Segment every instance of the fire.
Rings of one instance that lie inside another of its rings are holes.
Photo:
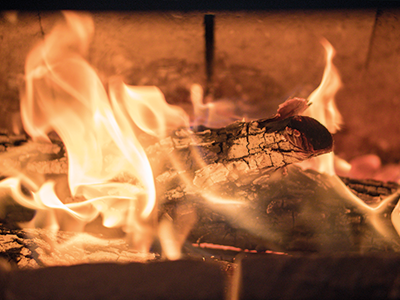
[[[378,206],[374,207],[367,205],[364,201],[353,194],[350,190],[336,174],[335,167],[348,170],[352,167],[348,163],[335,156],[334,151],[311,159],[298,164],[305,169],[313,169],[323,174],[327,183],[331,186],[340,199],[344,202],[354,206],[369,217],[370,222],[377,232],[383,236],[389,238],[393,238],[392,230],[383,225],[382,220],[382,214],[388,205],[399,199],[399,191],[383,200]],[[341,115],[335,104],[335,95],[342,85],[339,73],[333,63],[335,52],[334,47],[325,39],[321,41],[326,53],[326,64],[321,83],[310,95],[308,99],[310,106],[303,114],[314,118],[326,126],[331,133],[336,133],[340,128],[343,122]],[[400,235],[400,223],[399,216],[400,206],[398,204],[392,213],[392,222],[395,229]]]
[[[82,201],[65,204],[57,195],[52,180],[37,184],[26,175],[19,174],[0,183],[2,187],[9,188],[16,201],[27,207],[38,210],[34,223],[55,230],[60,228],[55,212],[60,210],[72,216],[81,226],[101,215],[103,219],[103,225],[107,227],[122,227],[129,237],[129,242],[135,248],[141,251],[148,251],[157,231],[157,215],[156,196],[152,170],[144,150],[137,137],[140,131],[162,138],[170,127],[188,126],[188,118],[182,109],[168,105],[159,89],[155,87],[135,87],[126,85],[118,78],[110,79],[108,92],[94,70],[85,59],[94,30],[94,25],[90,15],[64,12],[65,22],[58,24],[42,43],[32,50],[28,56],[25,69],[26,85],[21,97],[21,112],[24,128],[34,142],[50,143],[49,133],[56,132],[65,145],[68,161],[68,182],[72,197]],[[30,197],[20,191],[22,185],[30,190]]]
[[[165,256],[170,259],[180,259],[181,248],[196,220],[196,212],[189,207],[178,206],[174,220],[166,213],[158,224],[157,200],[153,169],[138,135],[145,134],[165,143],[172,143],[169,131],[184,127],[191,146],[197,142],[189,134],[189,118],[181,108],[167,104],[161,91],[156,87],[139,87],[126,85],[119,77],[111,77],[104,84],[86,59],[94,27],[91,17],[83,13],[64,12],[65,20],[57,25],[44,41],[31,51],[26,61],[25,74],[26,85],[21,94],[21,114],[24,128],[35,143],[51,143],[50,135],[53,131],[61,138],[66,150],[68,161],[68,184],[73,202],[67,203],[56,194],[56,182],[33,176],[12,166],[3,172],[10,177],[0,182],[0,188],[8,191],[19,204],[38,212],[30,225],[49,229],[54,232],[61,229],[83,230],[84,225],[101,216],[104,227],[121,227],[126,234],[128,243],[134,248],[142,252],[148,252],[154,240],[159,237]],[[219,212],[240,227],[265,240],[271,239],[268,222],[262,223],[262,216],[249,209],[248,195],[233,198],[217,190],[202,190],[201,175],[194,179],[186,174],[181,162],[166,154],[167,158],[188,193],[199,194],[213,211]],[[326,65],[321,83],[308,99],[310,106],[303,114],[315,118],[334,134],[340,127],[342,119],[334,101],[335,95],[342,85],[339,74],[333,63],[335,50],[328,41],[322,40],[326,53]],[[397,200],[398,193],[389,197],[376,207],[370,207],[352,193],[335,174],[335,157],[332,152],[302,163],[301,167],[316,169],[338,197],[368,215],[376,230],[384,236],[392,234],[381,223],[379,218],[387,204]],[[203,91],[199,85],[193,85],[191,91],[195,116],[193,126],[202,125],[213,127],[223,126],[241,118],[235,115],[232,103],[222,102],[203,103]],[[217,178],[219,171],[233,176],[237,176],[249,168],[249,163],[238,160],[228,166],[218,163],[216,169],[206,171]],[[202,155],[194,151],[191,163],[200,166],[194,173],[201,174],[201,169],[208,166]],[[400,234],[399,204],[391,216],[395,227]],[[272,176],[264,174],[258,180],[271,180]],[[304,104],[298,111],[288,113],[298,114],[308,105]],[[240,149],[249,150],[248,144],[240,144]],[[60,252],[67,251],[69,244],[59,248]],[[289,135],[300,135],[300,131],[292,130]],[[66,226],[62,219],[63,215],[69,220]]]
[[[321,42],[326,52],[326,64],[320,85],[309,95],[308,100],[310,106],[303,114],[307,116],[313,117],[326,127],[331,133],[335,133],[340,127],[343,121],[339,111],[336,106],[335,101],[335,95],[342,85],[339,73],[333,63],[333,59],[335,55],[335,51],[332,45],[324,38]],[[331,152],[311,159],[300,164],[303,168],[312,168],[322,173],[326,173],[331,175],[335,174],[334,160],[335,160],[333,152]]]

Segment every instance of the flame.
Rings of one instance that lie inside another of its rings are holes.
[[[322,79],[320,85],[308,96],[309,107],[303,114],[317,120],[327,128],[332,134],[338,131],[343,122],[341,115],[335,104],[335,95],[342,85],[339,73],[333,63],[333,59],[335,55],[334,47],[325,39],[320,40],[326,52],[326,63]],[[316,170],[321,173],[325,173],[331,175],[335,175],[335,160],[333,152],[332,152],[311,159],[300,164],[304,169],[311,168]]]
[[[181,249],[190,231],[197,220],[197,217],[194,209],[189,206],[188,207],[181,205],[177,207],[175,221],[168,215],[164,215],[160,222],[159,228],[159,232],[160,242],[163,250],[163,254],[167,259],[172,260],[176,260],[181,258]]]
[[[83,225],[102,215],[104,227],[122,227],[127,234],[128,242],[137,250],[148,252],[155,235],[159,236],[163,251],[168,259],[179,259],[182,246],[196,218],[194,211],[178,208],[178,216],[174,221],[167,215],[162,217],[161,224],[157,226],[157,201],[152,169],[143,147],[138,138],[138,133],[145,133],[160,139],[166,136],[169,130],[189,126],[188,117],[182,109],[167,104],[161,91],[155,87],[138,87],[126,85],[120,78],[113,77],[107,82],[108,90],[85,58],[88,53],[91,38],[94,32],[94,25],[90,15],[64,12],[65,21],[57,25],[51,33],[28,56],[25,69],[26,87],[21,93],[21,116],[25,131],[38,143],[51,143],[48,133],[56,132],[65,145],[68,161],[68,183],[72,197],[82,201],[65,204],[55,191],[56,182],[32,178],[12,166],[6,171],[12,176],[0,182],[0,188],[7,190],[19,204],[38,211],[32,222],[32,226],[49,228],[53,231],[59,230],[62,223],[58,213],[61,212],[74,220],[72,227],[83,229]],[[304,113],[318,120],[333,133],[339,129],[342,120],[334,102],[334,97],[341,84],[339,75],[332,62],[335,52],[330,43],[323,39],[327,62],[321,84],[309,97],[310,108]],[[261,216],[246,212],[246,200],[232,199],[198,189],[184,174],[181,179],[191,192],[200,193],[210,206],[252,233],[267,240],[272,239],[264,224],[260,223]],[[225,102],[203,103],[203,93],[200,86],[194,84],[191,91],[196,118],[195,125],[203,124],[214,127],[219,122],[227,123],[237,119],[231,105],[226,106]],[[334,174],[332,153],[308,162],[320,171],[328,174],[328,180],[342,198],[356,204],[365,212],[377,216],[386,204],[393,201],[398,195],[386,200],[378,208],[371,208],[348,191],[338,177]],[[379,232],[387,234],[386,229],[379,227],[379,220],[373,219]],[[176,170],[181,170],[179,163],[170,158]],[[22,191],[22,186],[29,190],[29,194]],[[222,118],[220,111],[229,112]],[[205,161],[199,161],[198,165],[205,165]],[[392,217],[398,219],[399,212]]]
[[[203,88],[198,84],[193,84],[190,89],[190,96],[193,107],[194,114],[195,118],[193,124],[195,127],[199,125],[203,125],[210,128],[217,127],[223,127],[228,125],[235,121],[240,120],[245,118],[240,117],[235,114],[236,107],[234,103],[228,100],[224,99],[219,99],[215,101],[205,103]]]
[[[139,87],[135,86],[130,86],[123,84],[120,80],[116,79],[113,83],[114,90],[112,92],[112,97],[114,101],[119,98],[121,98],[129,116],[141,130],[150,135],[160,138],[165,137],[168,129],[174,129],[180,127],[188,127],[189,121],[188,117],[184,111],[179,107],[170,105],[166,102],[163,94],[156,86],[143,86]],[[119,97],[115,97],[116,90],[119,90]]]
[[[68,181],[71,195],[84,201],[64,204],[55,191],[55,183],[50,181],[45,182],[40,185],[33,184],[30,179],[20,174],[2,181],[0,187],[8,189],[18,203],[38,211],[34,221],[35,225],[58,230],[60,221],[55,216],[55,211],[62,211],[72,217],[80,224],[90,222],[100,214],[103,218],[103,225],[107,227],[121,226],[130,238],[129,243],[139,250],[148,251],[156,231],[156,195],[152,170],[144,150],[137,137],[138,132],[144,132],[160,138],[166,135],[166,130],[180,126],[188,126],[188,118],[183,110],[167,104],[160,90],[155,87],[137,87],[126,85],[118,78],[110,79],[108,92],[97,74],[85,59],[94,30],[93,19],[84,13],[64,12],[65,21],[58,24],[42,43],[37,46],[28,55],[25,68],[26,87],[21,93],[21,111],[22,121],[25,129],[35,142],[50,143],[48,134],[53,131],[57,133],[65,145],[68,161]],[[22,185],[29,188],[31,195],[27,195],[20,190]]]
[[[332,133],[336,133],[340,128],[343,122],[341,115],[335,103],[335,96],[338,90],[341,88],[342,84],[338,70],[333,63],[333,59],[336,53],[333,47],[326,39],[322,39],[321,42],[326,52],[326,64],[320,85],[309,95],[308,99],[310,106],[303,115],[306,115],[315,118],[322,124]]]
[[[335,167],[348,172],[351,167],[347,162],[335,156],[334,151],[311,159],[298,164],[304,169],[313,169],[326,175],[326,181],[333,189],[342,201],[356,207],[368,217],[371,224],[376,231],[384,237],[389,238],[393,238],[392,229],[384,225],[382,215],[387,206],[394,202],[399,200],[400,193],[398,191],[382,200],[378,206],[374,207],[369,206],[361,199],[352,193],[336,174]],[[339,73],[333,63],[333,59],[335,55],[335,51],[332,45],[324,38],[321,42],[326,52],[326,64],[322,80],[320,84],[310,95],[308,99],[310,106],[303,114],[314,118],[324,125],[332,133],[336,133],[340,128],[343,122],[341,115],[335,103],[335,95],[342,85]],[[392,224],[399,235],[400,233],[399,203],[392,213]]]

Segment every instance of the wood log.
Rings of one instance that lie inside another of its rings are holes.
[[[379,236],[371,225],[370,217],[347,202],[330,184],[325,175],[310,171],[305,171],[290,164],[330,151],[332,147],[332,137],[325,127],[313,119],[296,115],[304,105],[303,101],[295,100],[289,105],[283,105],[272,118],[248,122],[237,122],[220,129],[200,128],[194,130],[182,129],[174,132],[168,137],[154,144],[148,137],[144,138],[148,145],[146,151],[154,171],[156,184],[160,218],[164,215],[174,218],[183,211],[195,212],[198,220],[190,232],[188,241],[194,243],[211,243],[234,246],[244,249],[287,251],[351,251],[358,252],[373,250],[400,251],[397,235]],[[60,176],[61,180],[66,182],[67,162],[62,144],[58,141],[58,145],[40,149],[38,154],[31,149],[23,160],[15,156],[22,167],[32,172],[44,174],[48,177]],[[396,191],[399,186],[381,183],[346,181],[353,188],[369,203],[379,203],[382,197]],[[390,221],[390,212],[394,203],[382,215],[382,221],[389,231],[394,231]],[[27,245],[21,249],[31,249],[33,243],[23,241],[26,235],[20,234],[16,243]],[[18,254],[14,260],[37,256],[37,250],[26,254]],[[6,213],[2,223],[16,225]],[[26,217],[33,212],[14,205],[14,209],[24,211]],[[34,233],[39,236],[43,233],[39,230]],[[32,143],[26,146],[36,148]],[[17,247],[11,247],[14,252]]]
[[[310,251],[315,252],[338,251],[364,252],[373,250],[388,251],[400,251],[400,240],[392,225],[390,216],[396,202],[392,203],[382,212],[380,222],[386,229],[387,235],[383,236],[377,232],[371,224],[372,217],[354,205],[349,204],[347,200],[331,186],[325,175],[309,170],[305,171],[296,166],[291,166],[284,170],[278,170],[239,187],[228,183],[221,185],[219,192],[214,191],[213,198],[207,198],[207,193],[202,194],[186,193],[180,189],[171,190],[160,196],[165,198],[160,211],[165,211],[174,217],[174,210],[178,207],[188,205],[197,212],[198,221],[190,233],[189,240],[196,243],[211,243],[236,246],[245,249],[270,250],[290,252],[297,251]],[[361,181],[357,184],[364,187],[364,195],[362,189],[357,193],[364,198],[366,203],[380,203],[385,196],[396,192],[399,188],[397,184],[378,183],[383,187],[373,195],[368,192],[371,186]]]
[[[200,194],[186,194],[176,191],[170,191],[164,194],[164,203],[159,206],[160,216],[167,213],[174,218],[177,211],[193,210],[197,213],[197,221],[192,229],[183,250],[190,256],[217,256],[223,259],[232,259],[232,254],[227,251],[207,249],[200,252],[189,245],[193,244],[211,243],[219,245],[227,245],[262,252],[267,250],[282,251],[288,253],[299,252],[349,252],[363,253],[373,251],[396,252],[400,250],[398,238],[386,238],[376,233],[369,222],[369,217],[344,202],[326,182],[321,174],[313,171],[305,171],[292,165],[286,172],[282,170],[275,171],[264,180],[260,178],[246,186],[226,185],[219,201],[212,202]],[[56,234],[40,229],[29,230],[9,229],[11,221],[3,218],[0,235],[1,256],[21,268],[28,268],[55,265],[62,265],[94,261],[141,261],[155,258],[155,256],[142,257],[128,248],[122,234],[109,234],[114,238],[110,241],[106,239],[103,243],[87,235],[62,231]],[[399,188],[398,184],[375,181],[361,181],[345,179],[358,189],[358,195],[364,198],[366,203],[379,203],[384,197],[393,193]],[[80,247],[62,247],[65,251],[55,248],[52,244],[76,239]],[[396,203],[392,203],[382,215],[384,225],[391,229],[390,213]],[[8,218],[17,218],[18,207],[14,207],[14,214],[8,214]],[[226,199],[226,195],[236,195],[235,203]],[[369,191],[376,186],[380,187],[372,195]],[[98,230],[105,230],[96,219]],[[88,232],[95,232],[87,226]],[[25,210],[20,207],[20,214]]]
[[[87,264],[65,267],[54,267],[35,270],[22,270],[12,271],[4,274],[6,278],[4,283],[0,281],[0,295],[4,299],[26,300],[45,299],[75,300],[84,299],[92,300],[107,299],[121,300],[126,299],[163,299],[184,300],[188,299],[209,300],[220,300],[225,299],[224,295],[226,286],[224,277],[218,264],[201,261],[185,260],[147,263],[147,264],[140,263],[120,264],[115,263]]]
[[[257,177],[270,171],[331,151],[333,142],[332,137],[328,130],[316,120],[308,117],[300,116],[291,116],[284,119],[273,117],[273,118],[247,122],[236,122],[226,127],[217,129],[203,128],[199,131],[192,131],[185,129],[173,132],[171,136],[151,146],[147,147],[146,152],[152,165],[159,189],[169,189],[176,181],[177,176],[184,179],[182,181],[192,189],[201,188],[209,188],[216,184],[235,182],[240,185],[242,180],[247,176]]]
[[[124,238],[118,238],[106,239],[103,235],[74,232],[63,232],[65,231],[54,232],[44,229],[9,229],[6,224],[0,222],[0,257],[9,263],[12,267],[20,269],[28,269],[42,267],[70,265],[89,263],[113,262],[117,263],[138,262],[143,262],[155,260],[160,256],[153,253],[139,253],[129,248]]]

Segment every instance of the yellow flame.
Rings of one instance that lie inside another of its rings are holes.
[[[54,229],[59,229],[54,211],[63,211],[83,223],[89,222],[101,214],[103,218],[103,225],[107,227],[121,226],[129,235],[132,243],[139,249],[146,251],[150,246],[153,236],[156,232],[156,195],[152,171],[144,150],[137,137],[137,129],[160,138],[165,135],[168,129],[188,125],[188,118],[183,110],[167,104],[161,91],[155,87],[136,87],[125,85],[118,77],[110,80],[108,93],[97,74],[85,59],[94,30],[94,23],[90,16],[82,13],[64,12],[65,21],[58,24],[42,43],[36,46],[28,55],[25,68],[26,87],[21,93],[21,115],[24,128],[34,141],[50,142],[48,134],[54,130],[65,144],[68,161],[68,181],[71,194],[75,197],[79,196],[84,201],[65,204],[56,194],[53,182],[46,182],[40,185],[28,184],[31,195],[27,195],[21,191],[21,185],[27,185],[28,180],[21,175],[2,181],[0,187],[10,189],[11,193],[18,203],[38,211],[35,223]]]
[[[131,86],[123,84],[121,80],[115,78],[110,83],[112,90],[111,98],[117,103],[118,99],[122,100],[122,104],[126,109],[129,116],[142,131],[159,138],[165,137],[167,130],[174,129],[180,127],[188,127],[189,121],[187,114],[183,110],[182,108],[168,104],[159,88],[152,86]]]
[[[335,96],[338,90],[341,88],[342,84],[338,70],[333,63],[333,59],[336,53],[333,47],[326,39],[322,39],[321,42],[326,52],[326,64],[320,85],[311,93],[308,99],[310,106],[303,114],[314,118],[326,127],[331,133],[335,133],[339,129],[343,121],[340,113],[335,104]]]
[[[387,206],[392,203],[399,200],[399,191],[387,197],[376,207],[372,207],[368,205],[361,199],[354,195],[335,173],[335,166],[341,165],[342,169],[349,169],[349,165],[342,160],[335,157],[333,152],[310,159],[299,164],[302,168],[306,169],[311,168],[327,175],[326,182],[330,184],[343,201],[356,207],[368,217],[373,228],[384,237],[389,238],[393,238],[392,229],[384,225],[382,215]],[[310,107],[303,114],[315,118],[326,127],[332,133],[337,132],[342,124],[342,118],[335,104],[335,95],[342,85],[339,73],[333,63],[333,59],[335,55],[335,51],[332,45],[324,38],[321,42],[325,49],[326,53],[326,64],[322,80],[319,86],[310,94],[309,99]],[[397,232],[400,232],[399,204],[398,203],[392,214],[392,223]]]
[[[317,120],[327,128],[331,133],[335,133],[340,127],[342,123],[342,117],[335,104],[335,95],[342,85],[339,73],[333,63],[333,59],[335,55],[334,47],[325,39],[320,40],[326,52],[326,64],[320,85],[311,93],[308,99],[310,106],[303,114]],[[311,159],[298,164],[305,169],[314,169],[321,173],[325,173],[331,175],[335,175],[335,160],[334,153],[332,152]]]

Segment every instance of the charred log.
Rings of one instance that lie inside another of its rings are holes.
[[[387,228],[387,235],[383,236],[376,231],[371,224],[371,217],[355,205],[349,204],[330,184],[325,175],[312,171],[304,171],[294,165],[284,170],[279,170],[267,175],[258,178],[247,184],[239,187],[231,183],[220,185],[219,192],[214,191],[212,197],[202,194],[186,193],[181,189],[170,190],[164,194],[164,201],[161,211],[165,211],[173,216],[175,208],[189,204],[193,210],[197,211],[198,221],[192,230],[189,239],[192,243],[211,243],[236,246],[245,249],[287,251],[309,251],[314,252],[337,251],[363,252],[376,250],[383,251],[400,251],[400,241],[392,226],[390,216],[396,202],[389,204],[380,217],[381,225]],[[374,195],[369,192],[372,188],[369,182],[359,181],[358,195],[371,205],[380,203],[384,197],[398,191],[398,184],[392,183],[374,182],[374,185],[380,185],[381,189],[375,189]],[[352,179],[353,186],[357,181]]]
[[[168,137],[156,143],[148,143],[146,151],[154,170],[159,206],[160,218],[166,215],[173,218],[184,210],[196,213],[197,219],[187,241],[194,243],[210,243],[235,246],[244,249],[289,251],[350,251],[358,252],[374,250],[400,251],[400,243],[395,233],[388,236],[378,235],[370,223],[369,216],[363,211],[343,200],[330,184],[325,175],[311,171],[304,171],[292,164],[332,150],[332,137],[325,127],[313,119],[296,115],[305,103],[294,99],[294,105],[284,105],[273,118],[247,122],[236,122],[224,128],[198,128],[194,130],[182,129],[174,132]],[[28,151],[24,151],[22,158],[15,154],[14,158],[20,165],[15,168],[43,174],[48,178],[57,178],[66,183],[67,163],[63,147],[58,140],[57,144],[35,150],[35,144],[27,144]],[[398,185],[379,182],[366,182],[343,179],[368,204],[379,203],[383,197],[397,191]],[[389,218],[395,202],[382,215],[382,222],[394,233]],[[18,234],[17,243],[25,246],[20,249],[31,249],[36,242],[25,242],[25,234]],[[3,224],[16,226],[9,214],[3,214]],[[21,257],[17,255],[9,260],[18,261]],[[31,256],[35,258],[36,250],[24,258]],[[25,217],[33,213],[25,210]],[[41,231],[37,229],[36,234],[41,236]],[[63,199],[71,197],[65,193]],[[32,241],[32,235],[26,239]]]
[[[193,188],[208,188],[214,185],[229,182],[240,182],[244,176],[259,176],[273,170],[328,152],[332,150],[332,136],[323,125],[311,118],[300,116],[291,116],[284,119],[273,118],[248,122],[236,122],[226,127],[217,129],[204,128],[200,131],[189,131],[185,129],[175,132],[168,138],[147,148],[147,153],[156,173],[156,180],[159,185],[169,186],[175,182],[177,176],[184,178],[185,183],[193,184]]]
[[[349,254],[312,255],[256,255],[242,258],[239,263],[239,267],[234,276],[234,282],[231,295],[237,295],[235,299],[319,299],[397,299],[399,294],[399,277],[400,261],[398,255],[377,253],[371,253],[362,255]]]
[[[344,202],[325,181],[323,175],[312,171],[305,171],[293,166],[286,171],[280,170],[274,172],[266,179],[259,179],[245,186],[238,187],[232,184],[221,185],[220,199],[208,199],[204,195],[173,190],[166,192],[159,208],[160,216],[167,214],[174,218],[177,211],[196,211],[197,220],[188,238],[189,244],[210,243],[260,251],[270,250],[290,252],[352,252],[361,253],[373,251],[396,252],[400,250],[400,243],[398,238],[379,236],[369,222],[369,217]],[[79,241],[86,240],[81,249],[64,247],[64,252],[52,245],[79,238],[79,234],[60,231],[57,235],[41,229],[30,230],[10,229],[7,225],[11,221],[3,218],[0,233],[1,257],[21,268],[86,262],[91,261],[140,261],[152,258],[139,256],[134,252],[130,251],[122,238],[102,244],[91,244],[87,235],[81,237]],[[369,203],[378,203],[386,196],[394,192],[399,187],[394,183],[386,183],[373,181],[372,186],[381,186],[376,195],[357,193]],[[382,215],[383,224],[392,229],[390,213],[396,203],[392,203]],[[371,183],[363,181],[351,180],[353,185],[364,186],[364,190],[370,189]],[[190,247],[184,248],[189,253],[196,250]],[[16,207],[12,216],[16,216]],[[214,250],[207,250],[212,254]]]
[[[362,198],[366,203],[371,204],[376,204],[385,196],[390,195],[394,193],[399,189],[399,185],[394,182],[384,182],[376,180],[370,179],[354,179],[346,177],[341,177],[341,179],[352,191],[355,194]]]

